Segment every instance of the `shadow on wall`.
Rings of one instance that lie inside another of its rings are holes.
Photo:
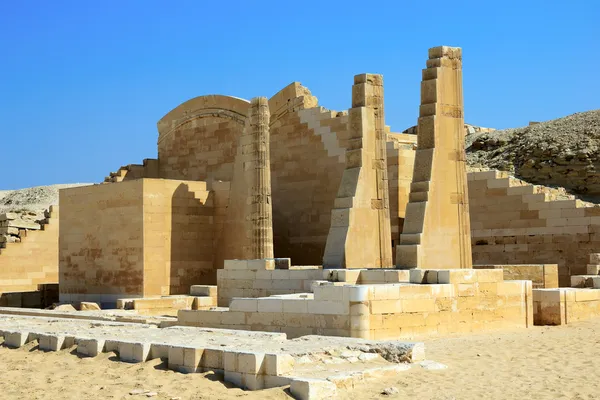
[[[189,294],[190,286],[201,284],[216,285],[216,271],[214,267],[213,224],[213,208],[206,205],[212,203],[211,195],[207,195],[207,191],[193,192],[187,184],[180,184],[172,196],[171,209],[170,255],[167,264],[170,281],[170,294]]]

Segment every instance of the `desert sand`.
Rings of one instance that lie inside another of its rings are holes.
[[[511,399],[598,399],[594,378],[600,367],[600,319],[558,327],[537,327],[515,331],[426,340],[427,358],[445,364],[449,368],[442,370],[426,370],[416,365],[392,378],[365,381],[360,387],[339,393],[339,399],[409,399],[432,400]],[[156,392],[154,399],[235,399],[239,398],[267,400],[274,399],[291,399],[285,390],[278,388],[255,392],[244,391],[225,383],[215,373],[193,374],[186,375],[167,370],[159,359],[142,364],[128,364],[116,361],[117,357],[110,352],[94,359],[77,357],[69,350],[53,353],[38,352],[35,342],[16,350],[0,347],[0,392],[3,399],[144,399],[145,395],[130,395],[131,390],[142,389]],[[381,394],[382,389],[396,387],[400,392],[390,396]]]

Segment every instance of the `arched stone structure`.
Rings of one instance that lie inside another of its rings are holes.
[[[237,146],[237,140],[242,133],[250,103],[246,100],[230,96],[214,95],[207,95],[194,98],[183,103],[165,115],[157,124],[159,133],[158,142],[159,170],[162,178],[212,181],[217,180],[230,181],[232,177],[234,160]]]

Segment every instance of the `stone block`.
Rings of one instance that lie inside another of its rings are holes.
[[[275,259],[256,259],[254,260],[247,260],[247,267],[248,269],[253,271],[268,270],[274,270],[275,268]]]
[[[293,378],[281,376],[277,376],[265,375],[264,378],[264,388],[267,389],[278,387],[289,386]]]
[[[248,264],[247,260],[239,260],[235,259],[237,260],[225,260],[224,263],[224,269],[227,270],[247,270],[248,268]]]
[[[105,339],[81,338],[77,342],[77,353],[82,356],[93,357],[97,356],[104,351],[105,347]]]
[[[237,355],[237,372],[240,372],[244,374],[252,374],[256,375],[265,373],[265,368],[264,370],[263,364],[265,357],[265,353],[247,352],[239,352]]]
[[[224,370],[224,361],[223,357],[224,351],[219,349],[212,349],[208,348],[204,350],[202,358],[201,366],[206,369],[213,370]]]
[[[204,351],[205,350],[201,348],[187,347],[183,347],[183,365],[178,369],[182,372],[187,373],[192,373],[199,372]]]
[[[402,312],[406,313],[425,312],[435,312],[435,300],[431,298],[429,299],[405,299],[401,300],[401,306]]]
[[[365,302],[370,299],[371,295],[372,288],[368,286],[360,285],[353,286],[347,285],[349,286],[343,286],[344,290],[344,299],[350,302]]]
[[[205,297],[212,297],[216,298],[217,296],[217,286],[213,285],[192,285],[190,288],[190,295],[192,296]]]
[[[296,400],[323,400],[335,398],[337,395],[337,388],[335,384],[326,380],[303,378],[295,378],[290,385],[290,391]]]
[[[257,308],[259,312],[266,312],[283,313],[283,303],[282,299],[274,298],[259,298]]]
[[[4,343],[7,347],[14,348],[19,348],[29,342],[30,333],[26,331],[15,331],[13,332],[4,332]]]
[[[416,284],[438,284],[438,271],[434,270],[414,269],[409,271],[409,282]]]
[[[294,357],[289,354],[265,354],[264,365],[265,366],[264,373],[270,376],[279,376],[291,373],[294,367],[295,363]]]
[[[587,270],[587,275],[600,275],[600,264],[587,264],[586,268]]]
[[[258,312],[258,299],[242,298],[232,298],[229,307],[230,311],[251,312]]]
[[[66,345],[65,336],[61,335],[40,334],[38,338],[39,346],[40,349],[46,351],[59,351],[67,347]]]
[[[150,355],[151,345],[150,343],[138,342],[120,342],[118,346],[119,357],[120,361],[136,363],[144,362],[148,360]]]

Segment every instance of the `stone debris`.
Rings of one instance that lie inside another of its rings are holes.
[[[89,302],[81,302],[79,308],[80,311],[96,311],[101,310],[101,308],[97,303]]]
[[[423,368],[427,370],[438,370],[447,369],[448,367],[447,365],[439,363],[434,361],[428,360],[424,360],[419,363],[419,365]]]
[[[148,393],[151,391],[144,389],[134,389],[129,392],[130,395],[139,395]]]
[[[316,399],[323,394],[334,393],[336,388],[351,388],[361,383],[367,377],[392,376],[409,368],[408,364],[391,363],[378,356],[359,359],[363,350],[372,355],[371,347],[376,347],[380,342],[354,338],[317,336],[288,340],[285,334],[237,330],[179,327],[159,328],[152,325],[39,317],[4,315],[0,313],[0,335],[8,347],[19,348],[37,340],[42,351],[58,351],[75,345],[77,354],[84,357],[94,357],[107,352],[116,352],[122,362],[138,363],[159,358],[167,360],[169,369],[185,373],[215,371],[223,373],[226,381],[244,389],[251,390],[292,385],[297,398]],[[149,396],[153,392],[141,388],[132,390],[130,394]],[[344,354],[347,358],[338,357],[331,354]],[[336,360],[332,365],[326,360]],[[408,343],[406,349],[411,350]]]
[[[399,390],[395,387],[390,387],[385,389],[380,393],[383,395],[389,396],[394,395],[399,393]]]
[[[58,311],[65,312],[63,311],[72,312],[76,312],[77,310],[70,304],[61,304],[54,307],[55,312],[56,311]]]
[[[58,194],[60,189],[82,186],[93,185],[90,183],[74,183],[72,184],[60,184],[34,187],[16,190],[4,191],[0,191],[0,213],[11,212],[17,211],[21,213],[28,211],[33,211],[39,213],[43,213],[49,206],[58,204]]]

